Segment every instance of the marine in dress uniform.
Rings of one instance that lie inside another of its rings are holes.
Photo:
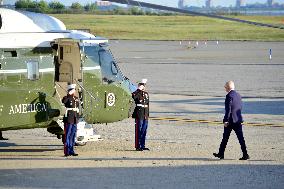
[[[138,88],[134,93],[133,91],[132,96],[135,102],[136,106],[133,113],[132,117],[135,118],[135,147],[137,151],[149,150],[150,149],[145,147],[145,143],[148,125],[149,111],[149,94],[145,91],[145,87],[147,80],[148,79],[142,79],[142,81],[138,84]]]
[[[217,153],[213,153],[214,156],[220,158],[220,159],[224,159],[224,154],[226,146],[230,136],[231,131],[234,130],[236,134],[240,144],[243,155],[239,160],[246,160],[250,158],[247,152],[246,146],[243,134],[242,128],[243,118],[241,113],[242,107],[242,102],[240,94],[235,91],[235,86],[233,81],[228,81],[224,86],[227,93],[225,101],[225,113],[223,121],[224,125],[224,127],[223,138],[219,148],[219,152]]]
[[[79,118],[79,108],[78,110],[79,105],[79,101],[78,97],[75,96],[75,92],[76,84],[70,84],[72,85],[68,85],[68,93],[67,95],[63,97],[62,102],[65,106],[66,107],[66,111],[63,119],[64,125],[64,135],[65,139],[64,146],[64,155],[67,156],[75,156],[79,155],[74,152],[75,136],[76,138],[77,125]]]

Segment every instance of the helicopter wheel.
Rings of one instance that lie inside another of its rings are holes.
[[[80,143],[76,142],[75,145],[76,146],[84,146],[88,143],[86,142],[84,142]]]

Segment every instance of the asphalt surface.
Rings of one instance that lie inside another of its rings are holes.
[[[224,97],[226,94],[224,90],[224,85],[226,81],[231,80],[235,81],[236,89],[243,97],[243,110],[245,121],[250,122],[283,124],[284,106],[284,42],[249,42],[227,41],[119,41],[111,41],[111,49],[123,73],[134,83],[144,78],[148,79],[147,89],[151,95],[152,103],[158,107],[151,111],[151,115],[161,117],[168,117],[174,115],[195,119],[217,120],[221,120],[224,109]],[[272,53],[270,58],[270,48]]]
[[[155,188],[261,188],[282,189],[284,185],[284,127],[280,126],[271,127],[267,126],[261,127],[244,126],[244,134],[251,160],[245,161],[238,161],[242,154],[235,134],[232,132],[225,154],[225,160],[219,160],[212,156],[212,152],[217,152],[222,136],[223,129],[221,125],[206,123],[197,123],[175,122],[167,120],[150,120],[146,144],[150,151],[134,152],[134,128],[132,118],[120,122],[106,125],[94,125],[95,130],[102,136],[103,140],[98,142],[90,142],[86,146],[76,147],[77,157],[63,157],[63,147],[61,142],[54,136],[47,133],[46,129],[40,129],[9,131],[3,133],[9,140],[0,142],[0,188]],[[230,79],[235,80],[237,89],[244,97],[244,113],[245,121],[264,123],[284,123],[284,99],[283,95],[284,67],[284,43],[248,42],[221,42],[217,43],[213,41],[207,42],[207,46],[201,41],[196,48],[196,42],[192,42],[190,47],[187,42],[165,41],[111,41],[111,48],[118,61],[123,73],[133,81],[137,81],[145,77],[149,79],[148,88],[150,93],[152,117],[171,117],[193,119],[222,120],[224,104],[224,82]],[[267,54],[269,47],[273,49],[273,57],[270,61]]]
[[[235,81],[237,90],[245,97],[263,97],[274,98],[284,97],[284,87],[283,83],[284,79],[284,42],[242,42],[220,41],[219,42],[213,41],[199,41],[197,46],[196,41],[182,41],[180,46],[180,41],[111,41],[111,48],[124,74],[133,81],[138,81],[142,78],[147,78],[149,82],[148,89],[151,93],[168,94],[173,94],[213,96],[224,96],[224,85],[225,81],[231,80]],[[269,49],[272,49],[272,60],[269,59]]]
[[[47,134],[45,129],[22,130],[5,132],[10,141],[0,142],[0,188],[122,188],[231,188],[261,188],[282,189],[284,182],[284,129],[280,127],[244,127],[245,138],[251,159],[247,161],[240,161],[241,152],[236,135],[232,133],[226,151],[224,161],[213,157],[212,153],[217,151],[222,135],[222,126],[203,124],[176,123],[168,121],[150,121],[146,144],[150,151],[134,152],[134,133],[133,120],[129,119],[118,123],[95,126],[104,140],[97,142],[92,142],[82,147],[76,147],[75,151],[79,153],[79,157],[63,157],[63,145],[55,137]]]

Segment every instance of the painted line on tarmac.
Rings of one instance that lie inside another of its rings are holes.
[[[219,121],[206,120],[190,119],[186,118],[170,117],[151,117],[148,119],[155,121],[174,121],[179,122],[196,123],[205,123],[219,125],[223,125],[223,122]],[[284,127],[284,124],[278,123],[256,123],[244,122],[243,124],[247,126],[262,126],[279,127]]]

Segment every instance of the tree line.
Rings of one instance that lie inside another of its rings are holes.
[[[26,10],[35,12],[46,13],[57,13],[80,12],[85,12],[83,11],[92,12],[96,10],[97,10],[97,5],[94,3],[89,3],[83,6],[79,2],[71,3],[73,4],[69,7],[67,7],[63,4],[58,1],[53,1],[49,3],[43,0],[38,1],[26,0],[19,0],[15,2],[15,8],[18,9]]]
[[[38,1],[26,0],[18,0],[15,4],[15,8],[18,9],[42,13],[54,13],[59,14],[64,13],[62,14],[75,13],[79,14],[81,13],[102,14],[126,15],[174,15],[171,13],[165,12],[161,12],[157,13],[156,11],[148,10],[143,10],[137,7],[132,7],[128,9],[123,8],[118,6],[112,6],[112,8],[103,10],[99,9],[96,3],[89,3],[85,5],[83,5],[78,2],[76,2],[72,3],[70,7],[68,7],[58,1],[53,1],[49,3],[43,0]]]

